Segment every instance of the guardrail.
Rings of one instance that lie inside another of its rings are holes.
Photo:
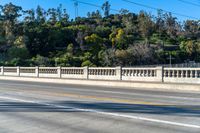
[[[164,82],[185,83],[195,83],[200,84],[200,68],[175,68],[153,67],[136,68],[116,67],[4,67],[2,66],[0,70],[0,75],[5,76],[11,76],[32,77],[37,77],[37,78],[41,77],[52,78],[63,78],[84,79],[106,80],[119,80],[127,81],[160,82]]]

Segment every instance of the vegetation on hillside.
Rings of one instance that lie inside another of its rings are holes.
[[[200,61],[200,21],[192,20],[187,20],[183,22],[178,22],[176,18],[169,13],[158,12],[157,16],[154,16],[144,11],[140,11],[138,14],[132,13],[127,10],[122,9],[120,13],[116,14],[110,14],[110,4],[107,2],[102,5],[103,14],[98,10],[93,12],[89,12],[86,17],[78,17],[74,20],[71,20],[65,9],[63,9],[61,4],[56,8],[51,8],[45,11],[42,7],[38,6],[36,10],[32,9],[28,10],[23,10],[22,7],[9,3],[0,7],[0,65],[11,66],[120,66],[126,66],[160,64],[165,64],[169,62],[168,58],[170,54],[174,57],[173,63],[181,63],[187,60]]]

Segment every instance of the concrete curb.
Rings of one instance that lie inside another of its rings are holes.
[[[143,82],[125,81],[115,81],[97,80],[92,80],[74,79],[68,79],[50,78],[42,78],[24,77],[18,77],[4,76],[0,76],[0,80],[5,80],[24,81],[34,82],[53,83],[61,84],[80,85],[94,86],[111,87],[115,87],[123,89],[124,88],[140,88],[154,90],[160,90],[183,91],[199,91],[200,93],[200,85],[194,84],[190,84],[172,83],[168,83],[150,82]]]

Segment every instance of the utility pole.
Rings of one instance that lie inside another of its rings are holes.
[[[172,56],[170,52],[169,54],[169,58],[166,58],[170,61],[169,62],[170,67],[172,67],[172,60],[176,58],[172,58]]]
[[[170,63],[170,68],[172,64],[172,60],[171,53],[169,57]]]
[[[75,14],[75,18],[79,17],[78,16],[78,1],[76,1],[74,2]]]

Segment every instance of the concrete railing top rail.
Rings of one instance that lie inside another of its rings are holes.
[[[200,70],[200,68],[184,68],[186,67],[182,68],[171,68],[165,67],[165,70]]]
[[[103,70],[116,69],[116,67],[90,67],[87,69],[94,69],[98,70],[103,69]]]

